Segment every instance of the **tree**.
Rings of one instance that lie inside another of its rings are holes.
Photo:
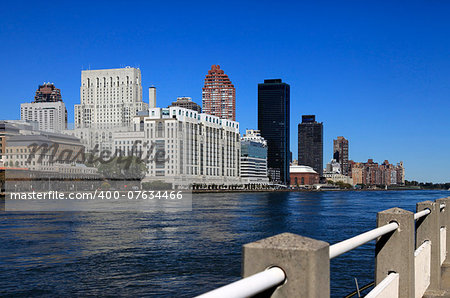
[[[98,171],[106,178],[111,179],[121,179],[140,180],[144,177],[147,172],[147,167],[144,162],[140,158],[133,156],[126,157],[116,157],[106,162],[100,162],[96,163]]]

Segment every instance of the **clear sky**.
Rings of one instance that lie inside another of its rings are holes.
[[[54,1],[10,1],[0,9],[0,78],[2,83],[0,119],[18,119],[20,115],[19,103],[32,101],[38,84],[51,81],[60,89],[69,113],[69,120],[73,122],[73,105],[79,102],[81,70],[133,66],[141,68],[144,100],[148,102],[147,86],[157,86],[157,106],[166,106],[178,96],[189,96],[200,104],[204,77],[212,64],[219,64],[230,77],[236,88],[237,116],[242,128],[257,128],[257,84],[268,78],[281,78],[291,86],[291,150],[297,159],[297,126],[302,114],[316,114],[318,121],[324,122],[324,162],[332,158],[332,139],[341,135],[350,140],[350,158],[356,161],[366,161],[369,157],[380,163],[386,159],[392,162],[404,161],[408,180],[441,182],[450,181],[450,1],[427,0],[423,1],[309,1],[315,4],[298,1],[287,2],[265,1],[179,1]]]

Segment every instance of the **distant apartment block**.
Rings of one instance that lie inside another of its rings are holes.
[[[358,184],[367,185],[403,185],[405,182],[405,170],[402,162],[395,164],[397,165],[391,164],[386,160],[381,164],[374,162],[373,159],[369,159],[366,163],[354,162],[350,162],[351,168],[352,179],[354,185]]]
[[[212,66],[205,78],[204,86],[202,90],[202,101],[203,113],[213,115],[222,119],[226,119],[234,121],[236,120],[236,97],[235,88],[228,76],[224,72],[219,65],[212,65]]]
[[[274,182],[289,185],[289,167],[291,158],[290,149],[290,88],[289,84],[285,83],[280,79],[269,79],[258,85],[258,128],[263,138],[267,141],[268,149],[268,167],[269,179]]]
[[[341,169],[341,173],[344,175],[348,175],[349,173],[349,144],[348,140],[341,136],[340,136],[335,140],[333,140],[333,159],[335,159],[340,165]]]
[[[210,115],[179,107],[171,107],[167,108],[150,108],[148,116],[135,117],[133,123],[133,133],[118,132],[113,134],[115,151],[127,152],[141,154],[143,159],[148,156],[147,161],[147,174],[142,182],[155,181],[162,181],[170,183],[178,187],[185,188],[197,185],[231,185],[240,183],[240,146],[239,123],[234,121],[223,119]]]
[[[191,97],[178,97],[176,101],[172,103],[169,107],[180,107],[196,111],[197,113],[201,113],[202,111],[201,106],[194,102]]]
[[[316,122],[315,115],[302,115],[302,122],[298,126],[298,163],[302,165],[311,166],[321,177],[323,174],[323,123]]]
[[[269,183],[267,167],[267,143],[258,130],[246,130],[246,134],[241,139],[240,173],[243,184],[267,184]]]
[[[46,83],[39,86],[36,92],[34,101],[30,103],[21,103],[21,120],[37,122],[40,130],[54,132],[60,132],[67,128],[67,111],[65,105],[62,100],[60,89],[56,88],[52,83]]]

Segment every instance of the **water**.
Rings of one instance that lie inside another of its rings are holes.
[[[369,192],[327,192],[210,194],[193,195],[193,212],[165,213],[145,213],[119,212],[99,213],[77,212],[43,213],[37,214],[0,212],[0,296],[83,296],[88,295],[123,296],[190,297],[239,279],[241,262],[241,249],[243,244],[284,232],[290,232],[326,241],[332,244],[376,227],[376,213],[395,206],[414,211],[416,202],[449,196],[449,191],[373,191]],[[374,244],[370,243],[331,261],[331,289],[333,297],[341,297],[355,290],[354,276],[361,286],[374,279]]]

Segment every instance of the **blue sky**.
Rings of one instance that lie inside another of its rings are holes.
[[[449,117],[450,105],[450,1],[427,0],[423,1],[317,1],[312,2],[236,1],[216,2],[121,1],[33,2],[13,1],[3,6],[0,12],[0,52],[2,92],[0,119],[19,119],[20,102],[32,101],[37,85],[43,82],[53,82],[61,91],[69,113],[69,120],[73,121],[73,104],[79,103],[81,69],[115,68],[129,65],[141,68],[144,91],[144,101],[148,101],[147,86],[156,85],[158,106],[166,106],[178,96],[190,96],[200,104],[204,76],[212,64],[220,64],[236,86],[237,117],[242,129],[257,127],[257,84],[268,78],[280,78],[291,85],[291,149],[295,159],[297,155],[297,126],[302,114],[316,114],[318,120],[324,122],[324,162],[332,158],[332,139],[343,134],[350,142],[350,158],[356,161],[366,161],[369,157],[381,163],[385,158],[391,162],[404,161],[408,180],[440,182],[450,181],[450,121]]]

